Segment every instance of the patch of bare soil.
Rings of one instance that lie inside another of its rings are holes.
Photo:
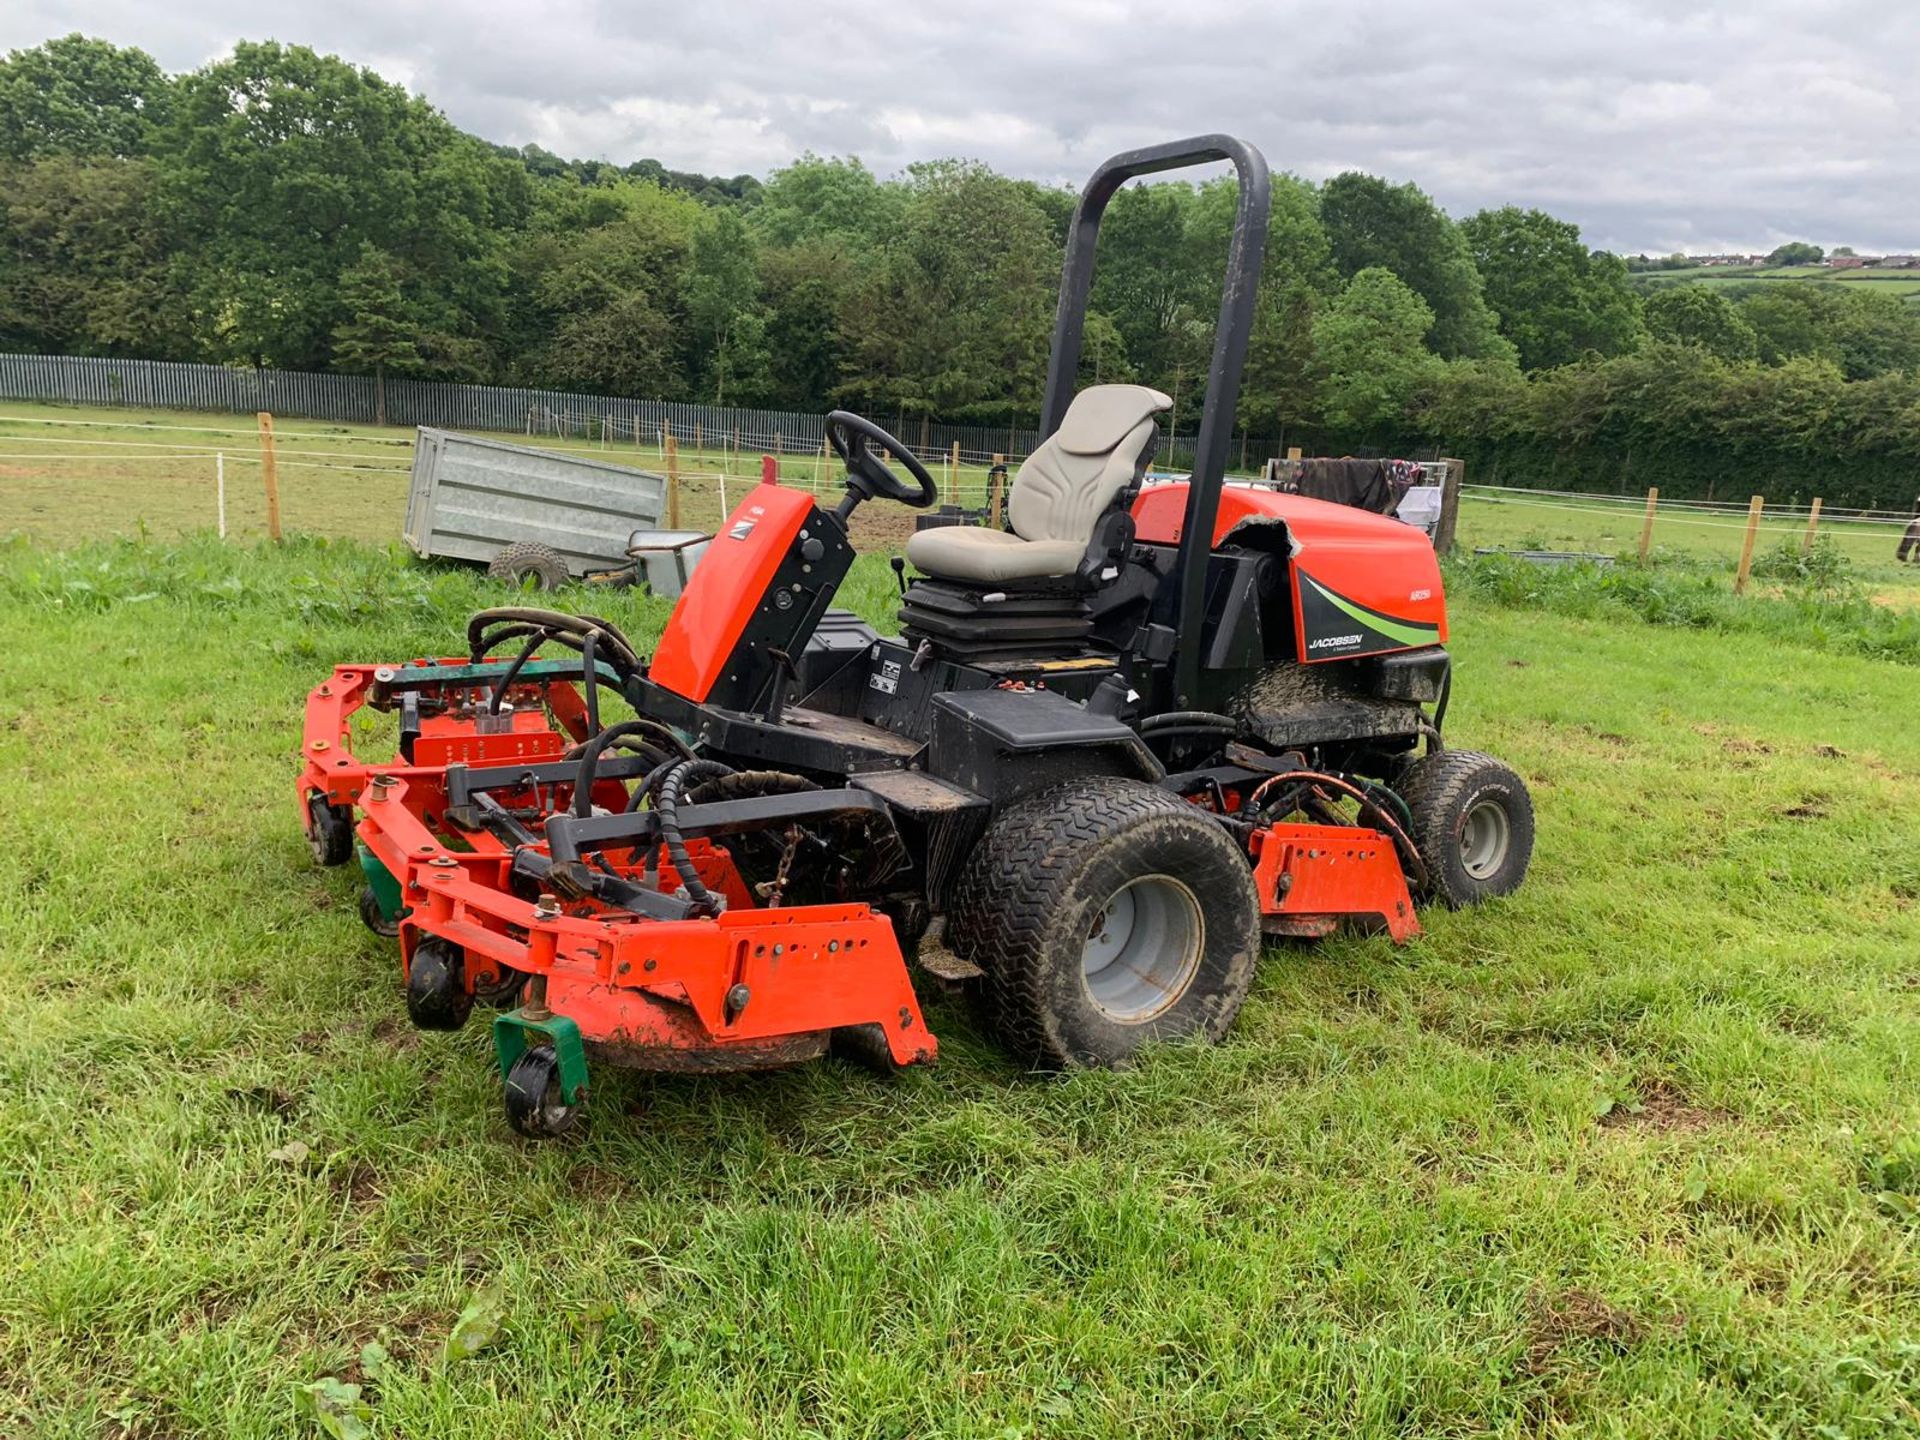
[[[1576,1287],[1551,1298],[1537,1293],[1531,1299],[1527,1331],[1526,1370],[1536,1376],[1549,1372],[1561,1349],[1576,1341],[1593,1341],[1623,1352],[1645,1336],[1648,1327],[1638,1317],[1591,1292]]]
[[[1640,1087],[1637,1109],[1634,1105],[1618,1105],[1598,1121],[1602,1129],[1635,1129],[1666,1133],[1683,1133],[1703,1130],[1726,1121],[1730,1118],[1725,1112],[1696,1106],[1690,1103],[1681,1092],[1662,1081]]]

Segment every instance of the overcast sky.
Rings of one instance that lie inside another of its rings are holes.
[[[492,140],[624,163],[650,156],[673,168],[762,175],[803,151],[857,155],[884,175],[915,159],[965,154],[1017,175],[1078,183],[1101,157],[1128,146],[1209,130],[1231,130],[1261,147],[1274,167],[1317,179],[1353,167],[1418,183],[1458,217],[1488,205],[1536,206],[1581,223],[1590,243],[1624,252],[1756,248],[1798,238],[1868,250],[1920,249],[1915,199],[1920,6],[1908,0],[1875,6],[1829,0],[1392,0],[1130,3],[1125,0],[991,0],[975,4],[877,0],[598,2],[591,0],[303,0],[6,0],[0,7],[0,49],[24,46],[76,30],[147,49],[170,71],[197,67],[245,37],[303,43],[367,65],[423,94],[462,127]]]

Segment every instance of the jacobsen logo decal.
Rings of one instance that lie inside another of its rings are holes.
[[[1414,648],[1437,643],[1439,626],[1388,615],[1340,595],[1302,571],[1298,571],[1298,591],[1307,653],[1317,660]]]

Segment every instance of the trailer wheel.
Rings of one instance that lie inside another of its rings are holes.
[[[505,1112],[510,1128],[529,1140],[557,1137],[572,1128],[579,1116],[579,1106],[566,1104],[563,1099],[558,1061],[552,1045],[538,1045],[524,1051],[510,1068],[505,1082],[503,1094]]]
[[[1124,1066],[1146,1044],[1200,1034],[1217,1041],[1231,1025],[1248,991],[1260,946],[1259,906],[1246,856],[1218,823],[1170,793],[1137,781],[1103,777],[1020,801],[995,821],[965,870],[950,914],[948,942],[957,956],[981,967],[989,1020],[1010,1049],[1049,1068]]]
[[[488,566],[488,576],[524,588],[529,580],[541,591],[557,590],[568,581],[567,564],[559,552],[544,544],[523,541],[510,544],[499,553]]]
[[[367,884],[361,888],[358,900],[359,915],[368,930],[379,937],[391,939],[399,936],[400,924],[398,918],[390,918],[386,915],[372,886]]]
[[[354,835],[352,812],[347,808],[330,804],[323,794],[315,793],[308,800],[306,835],[316,863],[330,868],[344,864],[353,855]]]
[[[450,1031],[462,1028],[470,1013],[474,999],[465,986],[461,952],[443,939],[423,939],[415,947],[407,968],[406,1001],[409,1017],[416,1027],[428,1030]]]
[[[1533,809],[1525,781],[1511,768],[1491,756],[1466,750],[1445,750],[1414,762],[1402,775],[1398,789],[1413,815],[1412,837],[1428,869],[1427,894],[1454,909],[1513,892],[1524,881],[1536,832]]]

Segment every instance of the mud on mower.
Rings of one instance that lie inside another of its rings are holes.
[[[698,1072],[788,1065],[837,1049],[887,1069],[935,1059],[908,959],[939,920],[947,949],[921,968],[978,991],[995,1030],[1020,1057],[1046,1067],[1122,1065],[1148,1042],[1226,1032],[1246,995],[1264,936],[1314,938],[1352,921],[1405,941],[1418,933],[1416,898],[1458,906],[1512,891],[1525,876],[1534,822],[1524,782],[1499,761],[1443,744],[1450,671],[1440,569],[1424,534],[1393,519],[1222,479],[1269,214],[1268,170],[1251,146],[1214,135],[1116,156],[1087,185],[1069,235],[1039,446],[1011,485],[1008,530],[943,526],[912,536],[896,638],[831,605],[853,562],[846,521],[863,502],[934,503],[935,483],[906,447],[866,419],[835,411],[826,434],[846,466],[845,496],[832,511],[769,477],[726,519],[649,660],[606,619],[522,607],[481,612],[456,657],[339,667],[309,695],[298,803],[317,859],[364,867],[363,917],[400,941],[409,1016],[422,1028],[454,1029],[490,1005],[510,1124],[529,1137],[568,1129],[586,1095],[588,1062]],[[1194,470],[1188,481],[1142,484],[1168,397],[1141,386],[1074,387],[1100,216],[1115,190],[1135,176],[1224,158],[1237,167],[1240,193]],[[376,763],[352,753],[351,717],[365,705],[397,716],[398,755]]]

